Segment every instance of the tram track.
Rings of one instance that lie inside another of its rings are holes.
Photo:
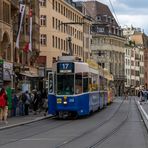
[[[130,98],[128,110],[126,116],[121,122],[121,123],[117,125],[119,126],[116,126],[113,130],[103,137],[91,145],[86,148],[98,148],[96,147],[100,145],[109,139],[118,132],[121,128],[122,127],[124,126],[127,121],[129,117],[130,110],[131,98]]]
[[[85,136],[93,132],[97,129],[98,129],[104,125],[109,121],[117,114],[125,100],[123,99],[121,103],[114,113],[113,112],[112,116],[109,117],[109,118],[98,124],[94,127],[93,127],[88,130],[73,138],[66,140],[62,143],[56,146],[55,148],[60,148],[65,146],[83,137],[84,136]],[[130,101],[131,103],[131,100]]]
[[[66,121],[66,124],[65,121],[61,124],[62,123],[57,121],[59,120],[54,120],[56,121],[52,122],[52,126],[53,124],[52,128],[50,122],[48,122],[48,123],[41,126],[42,125],[38,125],[32,128],[36,129],[40,129],[41,130],[28,134],[30,135],[24,136],[23,136],[20,138],[15,138],[14,140],[14,138],[7,142],[1,143],[0,146],[4,146],[9,144],[17,142],[22,140],[25,139],[35,136],[45,133],[46,133],[57,128],[73,123],[75,121]],[[24,131],[24,130],[22,131],[21,132],[19,128],[18,131],[14,133],[10,134],[9,132],[9,136],[13,136],[12,137],[17,133],[19,136],[22,132],[23,135]],[[31,130],[29,129],[33,127],[29,126],[29,124],[25,125],[22,125],[26,127],[25,128],[27,127],[26,131],[27,131]],[[50,125],[49,129],[47,129],[47,125]],[[49,118],[52,119],[54,119],[54,117]],[[6,132],[6,130],[4,131],[3,129],[3,132]],[[57,123],[59,124],[56,124]]]

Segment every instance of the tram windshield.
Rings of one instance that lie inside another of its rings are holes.
[[[63,74],[65,75],[57,75],[57,94],[60,95],[73,95],[74,93],[74,74],[68,74],[70,75]]]

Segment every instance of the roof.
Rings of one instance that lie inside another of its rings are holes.
[[[104,16],[102,15],[107,16],[113,18],[114,18],[114,17],[110,10],[108,6],[104,4],[97,1],[85,1],[84,4],[85,2],[86,12],[86,13],[92,17],[92,19],[93,17],[95,20],[97,15],[101,15]],[[116,21],[115,20],[116,24],[117,25],[118,25]]]

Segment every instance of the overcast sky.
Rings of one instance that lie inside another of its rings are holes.
[[[113,7],[116,15],[120,26],[124,27],[126,26],[130,26],[132,25],[134,27],[141,28],[148,36],[148,0],[98,0],[100,2],[108,5],[113,14],[114,14],[113,10],[110,4],[110,1],[111,1]],[[79,0],[73,0],[76,1],[81,1]],[[84,0],[82,1],[86,1],[88,0]]]

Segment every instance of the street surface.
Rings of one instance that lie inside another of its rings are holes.
[[[148,148],[148,133],[142,120],[135,101],[134,97],[130,97],[128,100],[122,101],[122,98],[116,99],[113,104],[102,110],[96,113],[91,116],[75,120],[66,120],[48,119],[16,127],[8,129],[2,130],[0,132],[0,148],[60,148],[58,147],[67,148],[95,148],[93,147],[100,148]]]

